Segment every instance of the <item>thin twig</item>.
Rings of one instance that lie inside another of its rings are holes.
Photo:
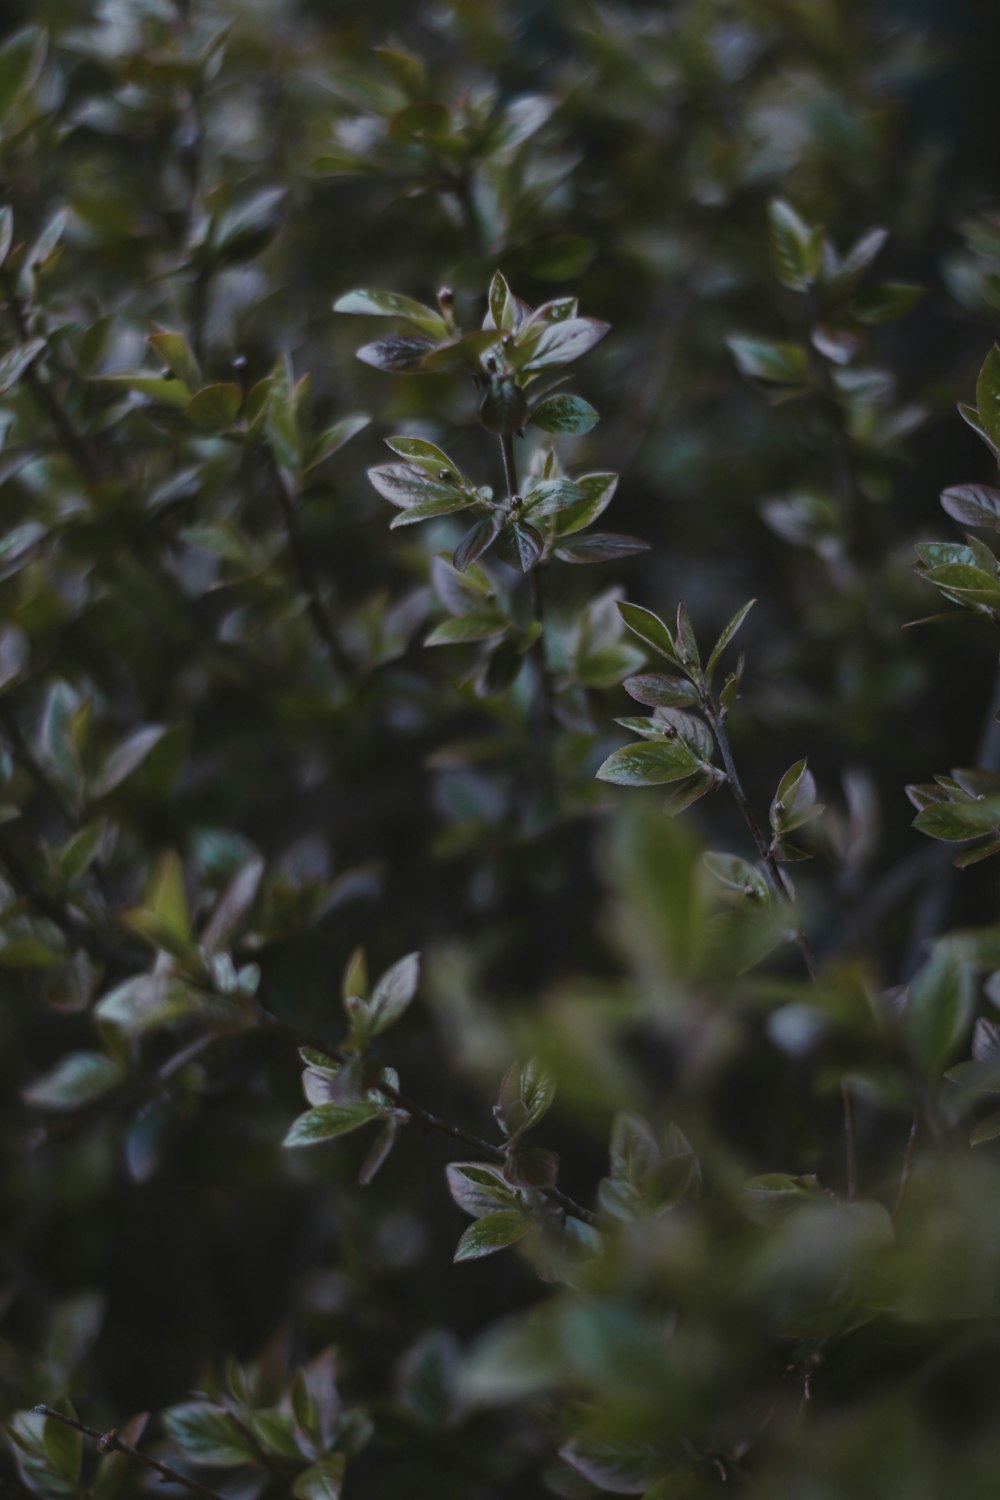
[[[533,649],[536,655],[541,689],[542,711],[539,717],[539,733],[543,764],[551,768],[551,748],[548,741],[549,724],[554,714],[555,688],[549,665],[545,642],[545,610],[544,587],[541,575],[541,563],[530,569],[528,573],[532,620],[540,629]],[[499,439],[503,464],[508,504],[512,509],[518,494],[516,464],[513,439],[510,434],[502,434]]]
[[[160,1476],[202,1496],[207,1500],[225,1500],[220,1494],[168,1465],[141,1452],[120,1438],[114,1429],[102,1432],[65,1415],[47,1405],[39,1404],[33,1409],[47,1418],[54,1419],[96,1441],[100,1452],[118,1451],[149,1469],[157,1472]]]
[[[774,895],[791,909],[794,917],[794,940],[813,983],[818,980],[818,969],[815,957],[794,912],[791,891],[747,797],[738,773],[723,716],[717,708],[707,688],[702,690],[702,702],[717,742],[726,772],[728,785],[762,861],[766,877]],[[853,1097],[848,1083],[842,1079],[841,1087],[845,1140],[847,1197],[854,1200],[858,1187],[858,1157],[856,1123]]]
[[[893,1219],[897,1218],[903,1205],[913,1170],[915,1149],[919,1126],[919,1110],[914,1110],[908,1135],[901,1171],[898,1189],[892,1212]]]
[[[381,1080],[377,1090],[402,1109],[427,1130],[441,1134],[465,1146],[487,1160],[502,1165],[507,1159],[502,1148],[452,1124],[424,1107],[404,1092]],[[264,1008],[259,1006],[259,1014],[265,1028],[282,1035],[297,1048],[305,1047],[323,1054],[344,1066],[352,1060],[338,1046],[304,1036]],[[593,1223],[594,1217],[591,1212],[557,1188],[544,1189],[545,1194],[567,1212],[587,1223]]]
[[[352,666],[338,637],[329,614],[322,599],[318,577],[300,529],[294,503],[270,450],[260,449],[269,486],[281,509],[291,558],[301,590],[305,597],[307,610],[317,635],[327,648],[331,658],[340,673],[349,678],[352,674]]]

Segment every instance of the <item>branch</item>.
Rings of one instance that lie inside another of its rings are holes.
[[[220,1494],[168,1465],[141,1452],[120,1438],[114,1428],[103,1433],[61,1413],[48,1405],[40,1404],[34,1408],[35,1412],[60,1422],[97,1442],[99,1452],[104,1453],[114,1451],[121,1452],[134,1461],[159,1474],[162,1478],[173,1482],[209,1500],[225,1500]]]
[[[352,664],[346,655],[321,596],[319,581],[307,546],[301,532],[293,501],[269,450],[260,450],[263,456],[263,465],[269,486],[281,509],[291,558],[300,588],[306,599],[308,613],[317,635],[326,646],[332,660],[342,675],[349,679],[353,674]]]
[[[428,1131],[439,1133],[461,1144],[487,1160],[499,1164],[507,1161],[503,1149],[443,1119],[414,1100],[408,1094],[380,1080],[378,1090]],[[339,1048],[328,1043],[303,1036],[264,1008],[259,1006],[259,1013],[266,1029],[279,1033],[298,1048],[305,1047],[324,1054],[342,1065],[349,1063],[351,1058]],[[594,1214],[557,1188],[544,1189],[545,1195],[567,1212],[587,1223],[594,1223]]]

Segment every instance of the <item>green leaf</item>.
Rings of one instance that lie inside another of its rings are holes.
[[[292,1493],[296,1500],[339,1500],[346,1470],[346,1455],[342,1453],[325,1454],[314,1466],[299,1472],[292,1485]]]
[[[583,498],[559,512],[555,519],[555,528],[558,536],[563,537],[582,530],[593,523],[609,505],[617,489],[619,475],[611,472],[598,472],[577,477],[575,482]]]
[[[219,261],[228,266],[256,258],[277,235],[282,223],[282,211],[287,195],[285,187],[276,186],[261,189],[250,196],[237,200],[218,215],[212,226],[211,245]]]
[[[374,368],[391,373],[416,373],[422,370],[424,357],[437,347],[433,339],[417,335],[395,335],[367,344],[358,349],[356,358]]]
[[[775,199],[768,205],[771,257],[777,279],[790,290],[805,291],[818,276],[822,262],[822,234],[820,229],[807,224],[785,200]]]
[[[15,386],[25,373],[46,349],[46,341],[41,338],[34,338],[12,349],[0,359],[0,395],[4,395]]]
[[[955,942],[942,940],[935,944],[930,957],[912,981],[903,1020],[904,1031],[917,1062],[926,1075],[935,1076],[943,1071],[971,1021],[975,998],[972,971]]]
[[[445,467],[431,475],[422,467],[412,463],[395,463],[373,467],[367,471],[369,481],[378,492],[393,505],[405,510],[421,507],[428,514],[428,507],[449,506],[454,510],[466,508],[479,500],[476,491],[461,486],[461,477],[449,469],[444,480],[439,475],[446,472]],[[446,508],[438,513],[448,513]]]
[[[758,868],[740,857],[726,853],[708,852],[704,855],[704,863],[714,877],[726,888],[742,896],[765,903],[770,895],[768,883]]]
[[[256,1462],[256,1454],[252,1443],[233,1421],[226,1411],[204,1402],[188,1402],[170,1408],[163,1413],[163,1424],[170,1438],[194,1463],[216,1467],[235,1467]]]
[[[294,373],[289,355],[285,355],[277,360],[272,372],[264,419],[264,430],[274,461],[293,487],[297,487],[301,458],[301,438]]]
[[[505,533],[510,539],[519,565],[523,574],[531,571],[539,562],[544,552],[544,539],[534,526],[526,522],[514,522],[507,527]]]
[[[95,1015],[99,1020],[112,1024],[128,1037],[134,1037],[198,1011],[200,994],[192,987],[168,973],[138,975],[125,981],[102,998],[95,1007]]]
[[[686,707],[699,705],[700,699],[696,686],[688,680],[659,673],[646,673],[629,677],[622,684],[628,694],[638,702],[651,707]]]
[[[309,447],[303,469],[308,472],[317,467],[338,451],[356,435],[370,425],[371,417],[366,413],[355,413],[339,420],[323,431]]]
[[[643,540],[627,534],[609,533],[591,533],[574,541],[556,547],[555,554],[560,560],[574,564],[593,564],[616,560],[648,551],[650,544]]]
[[[858,322],[868,325],[878,325],[899,319],[911,310],[925,295],[925,289],[920,286],[902,283],[887,282],[864,288],[851,299],[850,313]]]
[[[517,336],[515,346],[509,353],[512,362],[524,375],[536,373],[544,369],[560,367],[577,359],[587,352],[608,333],[610,325],[595,319],[574,317],[557,322],[528,323]]]
[[[199,364],[183,334],[160,329],[157,333],[149,336],[148,341],[156,354],[170,370],[175,378],[187,386],[189,392],[198,392],[202,385],[202,377]]]
[[[365,289],[344,293],[333,302],[333,310],[342,313],[390,317],[404,321],[435,339],[444,339],[448,337],[447,325],[439,313],[432,308],[400,294],[385,291]]]
[[[597,779],[617,785],[633,787],[663,784],[682,779],[700,769],[700,762],[682,742],[647,742],[628,746],[615,752],[604,761],[596,773]]]
[[[968,484],[951,487],[942,492],[940,499],[943,509],[960,524],[1000,529],[1000,489],[985,485]]]
[[[461,644],[483,640],[504,633],[509,627],[510,621],[496,610],[475,611],[441,622],[425,639],[425,646]]]
[[[103,384],[118,385],[145,397],[152,403],[183,409],[187,407],[191,395],[184,383],[176,379],[153,376],[143,371],[137,371],[96,376],[95,380]]]
[[[453,1259],[457,1263],[489,1255],[518,1242],[531,1230],[533,1220],[522,1209],[491,1213],[477,1220],[466,1229],[457,1246]]]
[[[559,1448],[560,1457],[599,1490],[622,1495],[641,1495],[667,1465],[667,1454],[670,1450],[658,1443],[625,1439],[590,1433],[580,1433]]]
[[[975,1147],[1000,1138],[1000,1112],[994,1112],[980,1121],[972,1131],[970,1137],[970,1145]]]
[[[599,415],[595,408],[580,397],[567,394],[557,394],[544,399],[530,411],[530,422],[546,432],[563,434],[580,435],[590,431],[598,423]]]
[[[581,492],[576,484],[564,478],[542,479],[533,478],[528,481],[523,490],[524,515],[533,521],[553,515],[577,502],[580,498]]]
[[[1000,349],[993,344],[981,368],[977,382],[976,399],[978,414],[984,430],[991,443],[996,447],[1000,447]]]
[[[619,602],[617,607],[622,619],[629,630],[646,644],[677,666],[682,665],[671,631],[662,619],[643,607],[625,602]]]
[[[465,573],[489,548],[499,535],[503,525],[502,515],[491,511],[475,522],[459,543],[453,555],[453,566],[458,572]]]
[[[922,809],[914,820],[912,826],[932,838],[950,842],[962,842],[1000,829],[1000,798],[994,797],[981,802],[976,801],[934,802]]]
[[[802,346],[746,337],[733,336],[725,340],[741,373],[749,378],[772,384],[795,387],[804,386],[808,379],[808,362],[806,350]]]
[[[365,1029],[372,1036],[378,1035],[396,1022],[406,1010],[416,993],[420,972],[420,953],[414,952],[401,959],[381,976],[364,1008]]]
[[[782,777],[777,788],[769,810],[769,820],[775,835],[784,835],[810,820],[824,810],[816,801],[815,782],[807,767],[807,761],[803,758],[792,766]]]
[[[47,48],[47,35],[41,27],[30,27],[15,33],[0,49],[0,122],[6,122],[24,95],[36,83],[44,64]]]
[[[24,1091],[25,1103],[45,1109],[71,1111],[89,1104],[102,1097],[121,1082],[125,1074],[122,1065],[104,1053],[89,1051],[68,1054],[48,1073],[37,1080]]]
[[[100,770],[90,784],[88,793],[96,799],[106,796],[137,770],[167,732],[167,725],[149,725],[136,731],[123,741],[106,757]]]
[[[477,1162],[454,1162],[447,1165],[446,1174],[449,1191],[456,1204],[466,1212],[478,1220],[499,1210],[514,1208],[519,1202],[516,1191],[504,1178],[500,1168]]]
[[[185,406],[185,413],[197,426],[212,430],[222,430],[231,426],[235,421],[242,404],[243,394],[241,387],[234,383],[220,383],[207,386],[198,391]]]
[[[757,601],[752,598],[736,612],[722,631],[711,652],[705,670],[706,681],[710,684],[716,667],[722,654],[741,626],[743,622]]]
[[[351,1132],[379,1117],[381,1112],[377,1106],[364,1100],[350,1104],[323,1104],[307,1111],[295,1120],[282,1143],[287,1147],[299,1147],[317,1144]]]

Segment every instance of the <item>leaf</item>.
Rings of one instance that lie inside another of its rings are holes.
[[[25,1089],[23,1096],[27,1104],[51,1110],[71,1111],[89,1104],[102,1097],[121,1082],[125,1074],[122,1065],[104,1053],[89,1051],[69,1053],[49,1072]]]
[[[194,1463],[217,1467],[235,1467],[256,1462],[256,1455],[252,1443],[233,1421],[226,1411],[204,1402],[188,1402],[170,1408],[163,1413],[163,1424],[170,1438]]]
[[[530,422],[546,432],[563,434],[580,435],[592,430],[599,420],[599,415],[595,408],[580,397],[567,394],[557,394],[544,399],[530,411]]]
[[[370,425],[371,417],[366,413],[355,413],[339,420],[323,431],[309,448],[304,465],[304,471],[309,472],[323,463],[366,427]]]
[[[970,1022],[975,999],[971,968],[962,956],[958,944],[947,940],[941,940],[935,944],[929,959],[920,970],[911,984],[903,1021],[904,1030],[915,1058],[924,1073],[933,1077],[942,1072]]]
[[[689,680],[658,673],[647,673],[629,677],[622,684],[628,694],[638,702],[651,707],[686,707],[699,705],[700,699],[697,688]]]
[[[524,514],[533,521],[537,519],[554,515],[574,504],[581,498],[581,491],[575,483],[564,478],[538,479],[533,478],[528,481],[523,490]]]
[[[329,1453],[320,1458],[316,1464],[298,1473],[292,1485],[292,1493],[296,1500],[339,1500],[346,1471],[346,1455],[342,1453]]]
[[[752,598],[736,612],[722,631],[711,652],[705,670],[706,681],[710,684],[716,667],[722,654],[739,629],[757,600]]]
[[[196,425],[212,430],[223,430],[235,422],[243,401],[243,390],[238,384],[230,382],[209,385],[196,392],[185,407],[185,413]]]
[[[381,976],[364,1008],[365,1026],[370,1035],[377,1036],[394,1024],[403,1014],[416,994],[420,972],[420,953],[414,952],[401,959]]]
[[[979,418],[990,442],[996,447],[1000,447],[1000,349],[994,344],[987,355],[979,374],[976,391],[976,401]]]
[[[584,529],[600,516],[609,505],[617,489],[619,475],[611,472],[600,472],[578,476],[575,482],[583,498],[559,512],[554,520],[557,536],[563,537]]]
[[[532,1218],[522,1210],[518,1209],[491,1213],[477,1220],[467,1228],[461,1237],[453,1258],[455,1263],[480,1258],[519,1242],[532,1229]]]
[[[474,611],[473,612],[444,621],[427,636],[424,644],[429,647],[442,645],[461,644],[487,639],[505,632],[510,623],[506,616],[492,610]]]
[[[283,207],[288,193],[283,186],[266,187],[237,201],[223,211],[213,222],[211,236],[211,245],[219,261],[227,265],[234,265],[254,258],[264,250],[281,228]]]
[[[940,502],[945,512],[961,524],[975,526],[987,526],[1000,529],[1000,489],[985,485],[968,484],[950,487],[941,493]]]
[[[197,392],[202,385],[202,377],[200,367],[184,335],[178,332],[170,332],[162,329],[149,336],[148,341],[159,359],[168,367],[175,378],[186,386],[189,392]]]
[[[1000,1138],[1000,1112],[994,1112],[979,1122],[973,1130],[970,1136],[970,1145],[975,1147]]]
[[[625,602],[619,602],[617,607],[622,619],[629,630],[645,643],[676,665],[682,665],[673,637],[668,626],[657,616],[643,607]]]
[[[560,1457],[600,1490],[616,1494],[641,1495],[663,1470],[665,1463],[664,1448],[652,1442],[632,1441],[582,1432],[559,1448]]]
[[[349,1104],[326,1103],[305,1112],[294,1121],[283,1142],[284,1147],[298,1147],[314,1145],[354,1131],[380,1116],[381,1110],[374,1104],[364,1100]]]
[[[97,799],[106,796],[137,770],[168,731],[166,725],[149,725],[136,731],[121,743],[106,757],[100,770],[90,784],[89,791],[92,798]]]
[[[0,626],[0,693],[15,684],[23,674],[28,664],[30,656],[30,645],[28,635],[17,625],[6,623]]]
[[[738,856],[724,853],[708,852],[704,855],[704,863],[714,877],[726,888],[742,896],[766,903],[770,894],[766,880],[757,868]]]
[[[333,302],[333,310],[337,312],[370,316],[387,316],[402,320],[435,339],[445,339],[448,335],[447,325],[439,313],[432,308],[400,294],[378,290],[355,290],[341,295]]]
[[[199,992],[185,982],[165,973],[139,975],[125,981],[102,998],[95,1007],[95,1015],[101,1021],[112,1024],[127,1037],[137,1037],[148,1031],[197,1012],[199,1007]]]
[[[608,333],[610,325],[591,318],[570,318],[563,321],[533,327],[527,325],[518,336],[514,349],[510,351],[511,360],[522,374],[533,374],[545,369],[562,366],[577,359],[587,352]]]
[[[145,397],[152,403],[178,408],[186,408],[190,399],[190,394],[184,383],[176,379],[153,376],[143,371],[137,371],[96,376],[95,380],[105,384],[118,385]]]
[[[395,463],[368,469],[367,475],[374,488],[392,504],[404,509],[450,502],[457,510],[476,502],[476,494],[465,489],[457,482],[460,477],[449,472],[444,479],[439,478],[444,469],[429,475],[424,468],[412,463]]]
[[[593,564],[616,560],[648,551],[651,546],[648,542],[630,535],[614,533],[591,533],[572,542],[556,547],[555,554],[560,560],[575,564]]]
[[[596,779],[617,785],[634,787],[663,784],[681,779],[701,769],[699,761],[682,742],[647,742],[628,746],[615,752],[604,761],[596,773]]]
[[[45,31],[40,27],[30,27],[17,32],[6,41],[0,50],[0,122],[6,122],[27,91],[34,85],[41,73],[47,50],[47,39]]]
[[[500,1208],[506,1209],[518,1205],[517,1193],[504,1178],[500,1169],[478,1162],[453,1162],[446,1167],[446,1177],[449,1191],[456,1204],[473,1217],[479,1219],[494,1213]]]
[[[944,841],[957,842],[968,840],[1000,828],[1000,798],[991,798],[983,802],[971,801],[933,803],[921,810],[913,821],[913,827],[933,838]]]
[[[374,368],[393,373],[414,373],[421,371],[424,357],[437,347],[432,339],[416,335],[394,335],[365,345],[358,349],[356,358]]]
[[[496,512],[490,512],[474,523],[457,546],[453,555],[453,567],[463,573],[480,557],[486,552],[499,535],[503,525],[502,517]]]
[[[785,200],[775,199],[768,205],[771,259],[778,280],[791,290],[806,291],[818,275],[822,262],[822,234],[820,229],[807,224]]]
[[[541,535],[534,526],[526,522],[514,522],[507,527],[505,533],[511,540],[521,571],[526,574],[537,565],[543,555],[545,543]]]
[[[806,350],[798,345],[745,337],[734,336],[725,340],[741,373],[749,378],[772,384],[791,386],[804,386],[808,379],[808,366]]]
[[[258,856],[253,856],[233,876],[220,898],[200,937],[200,946],[207,955],[226,945],[231,937],[236,933],[255,902],[264,870],[264,860]]]
[[[782,777],[777,788],[769,810],[769,820],[774,834],[783,835],[792,831],[817,815],[823,810],[816,801],[814,778],[807,768],[807,761],[803,758],[792,766]]]
[[[34,338],[10,350],[0,361],[0,395],[4,395],[15,386],[20,379],[45,350],[47,342],[41,338]]]
[[[920,286],[905,283],[885,282],[864,289],[857,293],[851,301],[850,310],[851,316],[861,323],[867,325],[878,325],[896,320],[911,310],[925,295],[925,289]]]

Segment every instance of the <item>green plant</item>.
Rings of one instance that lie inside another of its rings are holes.
[[[675,0],[669,5],[379,5],[347,25],[312,6],[69,0],[14,23],[0,45],[0,484],[0,937],[3,1133],[0,1359],[5,1481],[45,1500],[129,1500],[155,1481],[213,1499],[626,1494],[694,1500],[731,1488],[757,1497],[993,1496],[1000,1459],[996,1436],[998,931],[988,865],[958,875],[907,825],[905,783],[923,831],[973,865],[1000,844],[1000,739],[975,727],[1000,600],[996,557],[981,540],[927,541],[933,492],[971,466],[949,400],[967,389],[995,303],[996,240],[967,154],[947,173],[915,138],[906,100],[928,57],[909,28],[876,37],[862,3]],[[947,515],[977,533],[997,525],[998,492],[975,478],[942,494]],[[1000,353],[992,351],[965,416],[996,458]],[[949,630],[901,629],[925,608],[928,582],[959,609]]]

